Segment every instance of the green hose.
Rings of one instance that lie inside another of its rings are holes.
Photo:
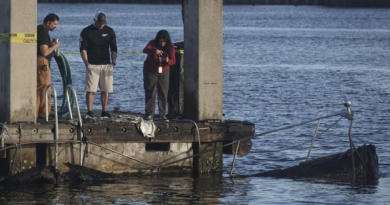
[[[53,56],[56,61],[61,74],[63,86],[63,95],[61,108],[58,111],[58,118],[62,118],[69,117],[69,113],[68,106],[66,98],[66,93],[65,89],[67,85],[72,85],[72,76],[71,69],[65,56],[61,53],[60,52],[60,56]],[[69,99],[69,100],[71,104],[71,108],[73,108],[74,102],[75,100],[71,89],[68,89]],[[51,112],[51,116],[54,116],[54,109],[52,106]]]

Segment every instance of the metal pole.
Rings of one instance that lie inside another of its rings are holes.
[[[48,92],[49,87],[51,87],[53,92],[54,92],[54,101],[55,127],[54,141],[55,145],[55,167],[57,170],[58,164],[58,141],[57,141],[59,137],[58,136],[58,119],[57,102],[57,93],[55,88],[53,85],[49,84],[46,88],[45,95],[45,102],[46,118],[46,122],[48,122],[48,110],[47,101],[48,95],[47,90]]]
[[[79,129],[81,130],[83,126],[82,123],[82,117],[81,117],[79,105],[77,95],[75,90],[73,86],[71,85],[67,85],[66,88],[66,96],[68,107],[69,112],[70,114],[70,118],[73,119],[73,117],[70,102],[68,93],[68,89],[71,89],[73,94],[73,96],[75,100],[76,109],[78,114],[79,122],[78,121]],[[82,151],[83,143],[82,141],[83,137],[83,132],[80,131],[79,139],[80,141],[80,155],[79,153],[80,162],[79,160],[80,166],[83,166],[83,155]]]
[[[354,152],[355,150],[354,149],[353,142],[351,134],[351,130],[353,122],[353,119],[352,119],[350,124],[349,131],[349,139],[351,151],[352,162],[353,174],[353,182],[355,182],[356,173],[355,171],[355,167]]]
[[[231,169],[230,174],[231,177],[232,175],[233,170],[235,162],[235,161],[239,148],[240,142],[242,141],[238,141],[235,154],[233,160]]]
[[[306,160],[307,162],[310,155],[312,147],[316,138],[318,129],[320,124],[320,120],[322,119],[318,119],[318,122],[313,136],[309,150],[307,156]]]

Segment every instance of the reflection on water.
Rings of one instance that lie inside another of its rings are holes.
[[[378,204],[385,203],[389,194],[383,192],[376,182],[369,184],[355,184],[338,182],[315,180],[299,180],[266,178],[246,177],[238,177],[231,178],[226,175],[209,175],[196,179],[189,177],[145,177],[133,178],[123,181],[90,184],[66,185],[24,185],[18,188],[10,189],[0,188],[0,203],[3,204],[156,204],[187,204],[191,203],[200,204],[277,204],[306,203],[328,203],[330,200],[332,204],[355,204],[358,202],[364,204],[373,200],[366,196],[380,196],[375,199]]]
[[[51,204],[55,203],[66,204],[156,204],[164,203],[175,204],[183,204],[193,202],[209,204],[217,204],[221,203],[220,198],[224,192],[222,184],[222,176],[218,174],[205,178],[200,178],[196,180],[191,177],[160,178],[154,177],[146,177],[134,178],[123,181],[112,183],[70,185],[62,185],[58,186],[48,185],[31,185],[25,186],[15,189],[1,189],[0,200],[1,204],[9,203],[10,204],[22,204],[26,203],[43,204]]]

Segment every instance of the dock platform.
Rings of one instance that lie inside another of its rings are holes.
[[[0,149],[0,163],[5,165],[0,172],[15,174],[27,169],[40,165],[51,166],[56,166],[60,173],[68,171],[68,167],[63,163],[79,164],[90,168],[109,173],[132,173],[145,174],[158,172],[173,173],[202,173],[222,171],[223,164],[222,159],[223,154],[233,154],[244,155],[249,153],[252,145],[250,138],[254,138],[255,130],[254,124],[246,121],[220,120],[208,120],[197,122],[179,117],[171,118],[167,121],[162,121],[157,118],[153,121],[145,120],[143,115],[119,111],[110,111],[112,118],[85,118],[85,110],[80,111],[82,118],[78,118],[78,114],[73,110],[73,119],[68,118],[58,119],[58,128],[56,128],[54,117],[50,117],[48,121],[39,119],[37,123],[22,122],[3,125],[3,130],[0,136],[3,145]],[[152,135],[145,135],[145,125],[147,133],[153,130]],[[94,116],[100,116],[100,111],[94,111]],[[83,119],[80,124],[78,119]],[[240,140],[240,146],[237,145]]]

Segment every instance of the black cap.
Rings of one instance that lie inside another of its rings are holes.
[[[100,11],[96,13],[95,16],[94,20],[96,20],[96,22],[100,25],[107,24],[106,17],[106,15],[102,12]]]

